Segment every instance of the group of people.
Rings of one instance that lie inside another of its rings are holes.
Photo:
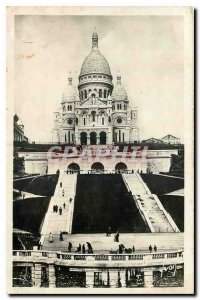
[[[135,247],[134,244],[132,248],[124,248],[126,247],[122,244],[120,244],[118,249],[118,253],[120,254],[127,253],[134,253],[135,251]]]
[[[93,249],[91,243],[87,242],[86,241],[86,245],[84,244],[81,245],[80,242],[75,252],[79,254],[84,254],[86,253],[91,254],[93,253]],[[72,244],[73,243],[69,242],[68,247],[68,252],[71,252],[72,250]],[[87,244],[87,249],[86,247]]]
[[[155,244],[153,248],[150,244],[149,249],[149,251],[151,254],[154,249],[154,252],[157,252],[157,246]]]
[[[63,210],[62,207],[59,207],[58,209],[58,205],[54,205],[53,208],[53,212],[57,213],[58,211],[60,216],[61,215],[62,215]],[[64,210],[66,208],[66,204],[64,202],[63,206]]]

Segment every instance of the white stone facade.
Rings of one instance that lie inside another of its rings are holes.
[[[117,76],[117,83],[114,88],[112,81],[113,79],[108,62],[103,55],[99,52],[98,45],[98,37],[97,33],[93,33],[92,40],[92,49],[90,53],[86,58],[83,63],[80,71],[78,89],[73,86],[71,77],[68,78],[68,85],[66,90],[63,94],[60,108],[54,114],[55,124],[53,131],[53,143],[84,145],[90,145],[122,143],[131,143],[135,141],[139,142],[139,131],[137,125],[137,108],[131,109],[129,106],[129,100],[126,91],[122,85],[120,75]]]

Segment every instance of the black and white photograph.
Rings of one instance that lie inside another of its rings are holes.
[[[192,294],[194,290],[194,215],[193,116],[194,112],[193,91],[193,7],[142,7],[138,8],[130,7],[7,7],[7,85],[8,97],[7,104],[8,150],[7,154],[8,176],[7,232],[8,258],[7,289],[10,294]]]

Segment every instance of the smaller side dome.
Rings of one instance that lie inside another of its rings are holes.
[[[119,74],[117,77],[117,84],[114,88],[112,95],[112,99],[117,101],[128,101],[127,93],[124,87],[122,86],[121,81],[121,77]]]
[[[67,102],[71,102],[75,101],[75,100],[77,96],[77,92],[75,88],[72,83],[72,77],[68,77],[68,85],[65,91],[63,92],[62,97],[62,101],[61,103],[63,104]]]

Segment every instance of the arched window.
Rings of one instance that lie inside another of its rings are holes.
[[[99,98],[102,98],[102,89],[99,89]]]
[[[70,109],[72,112],[72,105],[70,105]]]
[[[123,143],[124,141],[124,132],[122,136],[123,136]]]
[[[104,125],[104,117],[102,117],[102,125]]]
[[[92,122],[95,122],[95,116],[96,112],[94,111],[92,111],[91,115],[92,113]]]
[[[63,112],[67,111],[66,110],[66,107],[64,105],[63,107]]]
[[[83,100],[83,91],[81,91],[81,100]]]
[[[106,98],[106,92],[108,91],[104,90],[104,98]]]
[[[85,89],[84,92],[85,100],[87,97],[87,91]]]
[[[83,122],[84,120],[84,125],[86,125],[86,118],[84,116]]]
[[[72,142],[70,140],[70,131],[68,131],[68,143]]]

